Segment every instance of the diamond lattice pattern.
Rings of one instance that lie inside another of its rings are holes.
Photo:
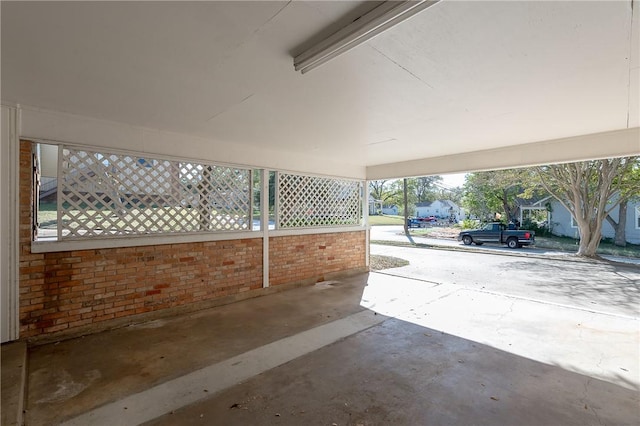
[[[251,230],[251,170],[201,163],[177,161],[91,151],[62,147],[62,166],[59,171],[61,184],[58,210],[61,217],[61,229],[60,238],[83,238],[99,236],[231,231]]]
[[[361,217],[360,183],[356,181],[326,178],[280,173],[278,177],[278,228],[292,228],[325,226],[358,225]]]

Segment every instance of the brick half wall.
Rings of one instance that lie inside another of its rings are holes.
[[[287,283],[291,281],[305,281],[316,282],[324,280],[329,274],[340,272],[362,272],[366,267],[366,236],[365,231],[272,237],[269,240],[269,257],[270,261],[269,270],[270,285],[275,286]]]
[[[21,141],[20,149],[20,339],[44,340],[98,331],[153,317],[204,308],[320,281],[329,276],[366,271],[366,231],[337,233],[270,237],[270,289],[262,289],[263,246],[261,237],[234,240],[42,253],[31,253],[32,229],[32,177],[31,168],[32,142]]]

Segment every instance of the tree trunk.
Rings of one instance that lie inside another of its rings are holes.
[[[507,222],[511,222],[512,221],[511,214],[511,210],[509,204],[508,205],[507,191],[505,188],[502,192],[501,200],[503,205],[503,209],[505,213],[507,216]]]
[[[615,231],[614,244],[621,247],[626,247],[626,220],[628,204],[628,200],[625,200],[620,203],[619,207],[618,218],[618,223],[609,215],[606,216],[606,219]]]
[[[409,215],[408,196],[407,182],[407,178],[403,178],[403,191],[404,213],[404,230],[407,237],[411,244],[415,244],[410,234],[408,220]]]
[[[601,238],[601,233],[602,221],[594,218],[586,220],[575,217],[578,224],[580,235],[580,240],[577,255],[587,257],[596,257],[596,251],[599,245]]]
[[[619,204],[630,196],[637,194],[637,180],[633,176],[637,173],[638,157],[616,158],[538,167],[537,170],[542,186],[560,202],[565,208],[571,212],[578,225],[581,239],[577,255],[595,257],[600,240],[603,222],[610,212]]]

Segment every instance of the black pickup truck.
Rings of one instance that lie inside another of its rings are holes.
[[[516,248],[528,245],[533,245],[535,242],[535,232],[527,230],[509,230],[505,224],[499,223],[488,223],[482,229],[463,231],[458,235],[458,241],[462,241],[466,246],[474,243],[479,246],[485,243],[498,243],[505,244],[510,248]]]

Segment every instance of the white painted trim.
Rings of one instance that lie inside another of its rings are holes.
[[[269,287],[269,170],[265,169],[261,169],[261,186],[260,203],[261,223],[260,228],[263,235],[263,288]]]
[[[1,151],[0,158],[6,156],[2,161],[1,171],[2,175],[0,193],[0,207],[2,220],[0,234],[1,254],[0,269],[3,291],[0,297],[2,316],[0,320],[2,324],[2,342],[19,339],[19,282],[18,278],[19,262],[19,153],[19,143],[18,136],[20,121],[20,114],[18,109],[2,105],[3,122],[6,128],[2,130]]]
[[[127,237],[119,236],[107,238],[95,238],[84,240],[52,241],[41,240],[32,242],[30,250],[34,253],[41,253],[96,249],[144,246],[216,241],[223,241],[245,239],[264,238],[264,231],[227,232],[214,234],[210,233],[201,233],[193,234],[134,236]],[[365,227],[357,226],[348,227],[312,228],[277,230],[269,230],[267,235],[275,237],[294,235],[305,235],[365,231]]]
[[[62,235],[63,225],[61,207],[59,200],[63,200],[63,193],[62,189],[64,181],[62,176],[63,166],[63,145],[58,145],[58,151],[57,158],[58,162],[57,167],[57,171],[56,175],[57,177],[56,214],[56,220],[57,224],[56,228],[57,236],[58,241],[62,241]]]
[[[126,237],[120,236],[100,238],[94,238],[83,240],[51,241],[42,240],[32,242],[31,249],[33,253],[41,253],[108,248],[115,248],[189,243],[198,242],[221,241],[262,238],[262,231],[245,231],[243,232],[223,232],[214,234],[210,233],[179,234],[167,235],[132,236]]]
[[[10,212],[9,219],[12,225],[9,232],[10,246],[10,268],[9,272],[10,284],[10,304],[11,309],[10,316],[10,338],[14,340],[19,338],[19,280],[20,240],[19,231],[20,227],[19,188],[20,164],[20,149],[19,132],[21,124],[21,113],[20,108],[13,110],[13,116],[10,121],[10,158],[14,159],[10,163],[10,169],[9,198],[13,207]]]
[[[365,238],[365,266],[368,268],[370,265],[370,238],[369,215],[369,200],[370,196],[369,191],[369,181],[365,181],[363,185],[362,210],[362,226],[366,229]]]
[[[367,228],[360,226],[350,226],[348,227],[338,227],[316,228],[283,229],[275,230],[270,230],[270,236],[275,237],[295,235],[327,234],[332,233],[352,232],[365,231]]]
[[[6,192],[8,187],[5,183],[10,181],[9,174],[9,164],[10,160],[9,151],[9,138],[7,129],[10,118],[10,109],[3,106],[1,111],[3,124],[0,128],[2,132],[2,137],[0,143],[0,342],[5,342],[10,340],[9,321],[10,312],[9,303],[9,285],[10,281],[9,276],[9,247],[10,247],[8,235],[10,229],[9,212],[11,209],[11,205],[8,201]]]
[[[384,164],[367,167],[367,180],[373,180],[456,173],[503,169],[518,167],[522,167],[616,157],[631,156],[640,154],[640,127],[538,142],[480,151],[394,163]]]
[[[635,229],[640,229],[640,206],[636,206],[635,209]]]
[[[275,230],[279,229],[279,208],[280,200],[279,202],[280,195],[280,191],[279,182],[280,178],[279,175],[279,171],[275,171],[274,182],[274,218]]]

